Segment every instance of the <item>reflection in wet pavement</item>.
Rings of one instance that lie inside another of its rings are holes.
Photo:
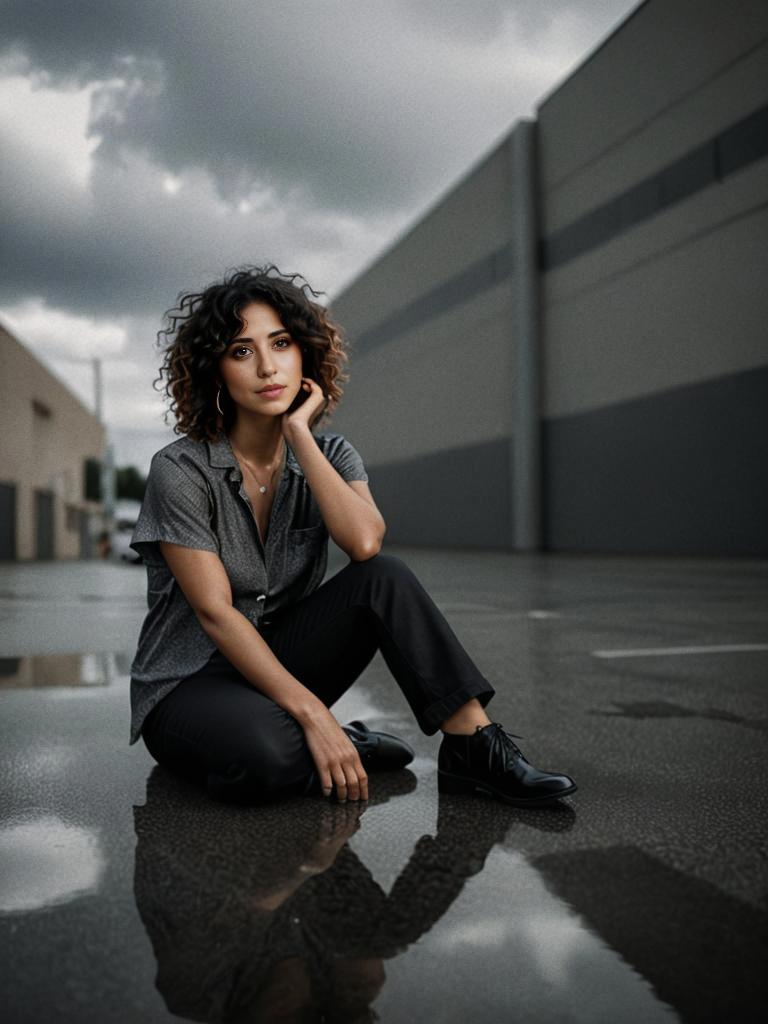
[[[540,872],[522,855],[499,847],[520,819],[520,812],[495,802],[440,795],[435,834],[421,833],[387,892],[366,864],[366,842],[382,843],[387,835],[388,805],[415,789],[416,777],[408,770],[377,777],[374,795],[367,805],[340,805],[309,798],[239,810],[201,800],[198,788],[157,768],[149,776],[146,805],[134,809],[137,840],[135,887],[137,906],[157,959],[157,985],[169,1012],[187,1019],[212,1021],[333,1020],[512,1020],[568,1020],[675,1021],[677,1016],[629,966],[564,903],[549,891]],[[575,812],[564,804],[539,816],[543,828],[561,832],[574,826]]]
[[[50,814],[29,814],[0,823],[0,913],[28,912],[65,903],[97,889],[104,871],[104,857],[99,837],[89,830]]]
[[[109,686],[118,679],[129,675],[133,653],[123,652],[69,653],[0,658],[0,688],[34,687]]]
[[[553,891],[578,908],[586,921],[651,983],[661,998],[669,1001],[686,1021],[752,1021],[759,1006],[765,1006],[765,960],[768,914],[723,893],[717,887],[684,874],[634,846],[545,855],[534,862]]]

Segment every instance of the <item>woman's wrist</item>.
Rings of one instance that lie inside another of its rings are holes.
[[[283,426],[283,433],[285,438],[292,444],[300,439],[304,436],[308,436],[313,437],[312,431],[310,425],[306,423],[285,423]]]
[[[293,716],[299,723],[304,728],[313,724],[321,719],[329,713],[327,708],[319,698],[303,699],[291,712]]]

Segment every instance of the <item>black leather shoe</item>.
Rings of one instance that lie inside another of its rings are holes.
[[[414,751],[406,742],[397,737],[387,733],[372,731],[362,722],[357,720],[341,727],[352,741],[358,751],[362,763],[367,772],[398,769],[410,763],[414,758]]]
[[[441,792],[454,793],[467,793],[484,792],[516,806],[539,806],[575,792],[577,787],[572,778],[565,774],[540,771],[528,762],[508,732],[497,722],[483,727],[477,726],[474,734],[464,735],[444,733],[438,754],[438,787]]]

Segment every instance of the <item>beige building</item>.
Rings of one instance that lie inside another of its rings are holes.
[[[0,433],[3,439],[0,454],[0,560],[74,559],[98,556],[96,540],[101,528],[103,507],[99,497],[100,465],[106,442],[106,429],[69,389],[46,369],[13,335],[0,325]]]
[[[331,301],[331,310],[352,343],[349,385],[332,427],[349,435],[364,457],[392,542],[526,550],[745,555],[768,555],[768,58],[768,5],[762,0],[646,0],[523,120],[385,253]]]

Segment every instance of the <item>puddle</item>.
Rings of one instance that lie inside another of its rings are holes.
[[[134,808],[137,841],[134,886],[137,909],[157,961],[156,990],[170,1012],[191,1020],[223,1019],[218,1012],[223,992],[242,1011],[237,1020],[293,1020],[439,1020],[443,1022],[523,1020],[671,1024],[679,1019],[673,1008],[614,946],[609,945],[578,908],[554,891],[547,875],[555,873],[547,862],[543,873],[529,857],[501,845],[520,827],[520,813],[496,803],[440,795],[424,804],[412,787],[397,783],[410,772],[378,777],[373,801],[366,810],[302,799],[264,807],[232,809],[201,801],[196,789],[158,769],[148,779],[146,804]]]
[[[129,675],[133,652],[82,652],[0,658],[0,690],[17,688],[106,687]]]
[[[362,719],[370,728],[380,728],[386,731],[401,725],[407,727],[409,720],[405,713],[396,713],[376,703],[369,689],[362,682],[358,682],[333,704],[333,713],[339,722],[344,723]]]
[[[99,837],[91,830],[71,823],[54,814],[45,813],[38,816],[28,815],[4,822],[0,828],[0,914],[25,913],[69,902],[97,889],[104,873],[105,859]]]

